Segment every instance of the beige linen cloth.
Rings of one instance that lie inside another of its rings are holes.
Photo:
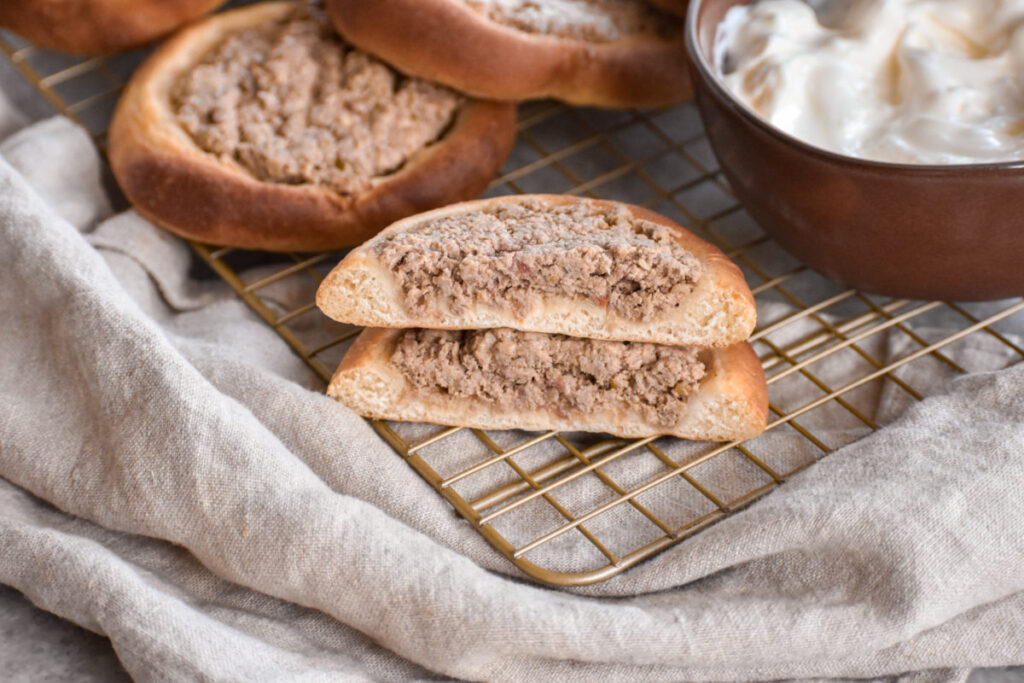
[[[1024,366],[958,378],[885,428],[829,456],[753,506],[609,582],[574,591],[551,590],[524,579],[443,502],[359,417],[322,395],[316,380],[296,356],[218,280],[194,276],[190,248],[130,212],[113,215],[100,183],[101,162],[84,132],[57,117],[22,129],[0,145],[0,582],[15,587],[39,606],[109,638],[126,669],[138,680],[406,680],[451,677],[475,680],[745,680],[908,675],[911,681],[963,680],[972,667],[1024,664]],[[900,411],[882,393],[877,411]],[[957,353],[988,353],[966,344]]]

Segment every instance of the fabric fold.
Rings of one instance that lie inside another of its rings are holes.
[[[110,637],[127,669],[138,678],[331,678],[424,678],[436,674],[476,680],[570,679],[691,680],[895,675],[924,669],[952,670],[931,674],[952,681],[964,668],[1024,663],[1024,627],[1020,558],[1024,553],[1024,403],[1024,366],[966,376],[909,409],[891,425],[830,455],[758,503],[607,583],[565,592],[526,582],[358,417],[321,394],[317,379],[276,335],[218,282],[191,277],[188,248],[129,212],[95,225],[110,209],[97,197],[92,212],[70,207],[95,194],[96,155],[65,159],[71,199],[62,204],[58,186],[33,184],[55,162],[52,151],[33,160],[31,141],[83,135],[59,118],[21,132],[16,144],[19,168],[0,160],[0,245],[6,286],[0,290],[0,349],[0,478],[0,538],[10,551],[0,561],[0,578],[48,609]]]

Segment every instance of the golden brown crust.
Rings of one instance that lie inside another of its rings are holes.
[[[182,236],[212,244],[278,251],[309,251],[342,248],[363,242],[388,224],[410,214],[475,196],[484,190],[511,150],[515,135],[515,107],[486,101],[468,101],[460,110],[451,128],[441,140],[415,153],[398,173],[375,179],[373,189],[350,198],[315,185],[289,185],[260,181],[240,166],[223,161],[199,148],[173,118],[168,94],[181,73],[191,67],[229,32],[273,21],[293,10],[293,2],[262,3],[217,15],[181,31],[154,53],[133,76],[116,110],[109,134],[109,157],[120,186],[139,213],[168,230]]]
[[[349,42],[383,59],[403,72],[439,82],[479,97],[517,101],[527,99],[554,97],[574,104],[611,107],[642,107],[670,105],[687,99],[693,94],[682,39],[641,38],[595,43],[530,34],[497,24],[458,0],[327,0],[326,7],[337,29]]]
[[[328,393],[365,417],[405,421],[427,422],[484,429],[507,429],[585,431],[603,432],[626,437],[642,437],[667,434],[689,439],[728,441],[751,438],[765,430],[768,409],[767,389],[761,364],[750,345],[744,342],[728,348],[704,352],[708,372],[679,423],[669,428],[643,422],[638,412],[624,408],[605,410],[588,414],[571,411],[565,417],[543,409],[513,412],[497,410],[483,402],[465,398],[431,397],[409,384],[400,371],[390,365],[390,358],[402,330],[369,328],[359,336],[342,361],[329,386]]]
[[[225,0],[3,0],[0,4],[0,25],[6,26],[39,47],[76,54],[89,55],[119,52],[149,43],[165,35],[184,23],[193,19],[222,4]]]
[[[764,431],[769,414],[769,403],[766,378],[763,366],[751,344],[744,342],[722,349],[716,350],[712,357],[714,362],[718,364],[720,374],[714,378],[714,386],[707,382],[703,386],[721,395],[731,396],[733,400],[744,404],[742,411],[750,416],[753,429],[751,433],[743,434],[741,438],[751,438]]]
[[[372,369],[376,363],[389,360],[402,330],[383,328],[366,328],[357,337],[342,359],[332,378],[332,386],[337,377],[347,372],[365,369]]]
[[[755,302],[741,271],[716,247],[667,218],[645,208],[607,200],[584,199],[565,195],[516,195],[466,202],[405,218],[381,232],[381,239],[429,221],[514,201],[540,203],[555,206],[582,201],[603,208],[624,207],[636,217],[659,223],[671,229],[678,243],[701,262],[705,274],[682,306],[650,320],[640,321],[626,319],[598,303],[547,295],[540,306],[519,317],[508,310],[479,305],[457,314],[451,313],[441,301],[422,315],[411,315],[405,306],[392,274],[378,259],[375,250],[376,240],[352,251],[325,278],[317,293],[317,304],[325,314],[339,321],[369,327],[423,327],[439,329],[459,329],[501,327],[602,339],[719,347],[731,345],[748,338],[756,323]]]

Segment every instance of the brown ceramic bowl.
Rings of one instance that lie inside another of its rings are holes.
[[[836,154],[811,146],[773,127],[733,97],[715,76],[711,55],[717,27],[729,8],[750,0],[692,0],[687,21],[687,44],[698,106],[714,151],[736,195],[753,218],[788,251],[828,277],[862,290],[899,297],[953,300],[992,299],[1024,294],[1024,161],[996,164],[933,166],[873,162]]]

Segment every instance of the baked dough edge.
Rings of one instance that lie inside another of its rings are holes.
[[[506,327],[522,330],[610,340],[645,342],[703,347],[725,347],[747,339],[756,325],[756,309],[752,294],[740,270],[716,247],[667,218],[645,208],[606,200],[585,199],[562,195],[514,195],[467,202],[441,208],[401,220],[380,233],[378,240],[432,220],[510,202],[529,201],[554,206],[583,201],[601,207],[625,206],[634,216],[669,227],[680,246],[700,260],[705,273],[680,307],[670,309],[652,320],[638,321],[629,319],[591,301],[546,294],[541,303],[521,318],[511,311],[482,304],[470,307],[459,315],[443,310],[441,314],[411,315],[406,309],[393,274],[378,259],[375,252],[375,240],[351,251],[328,275],[319,287],[316,298],[317,304],[326,315],[338,321],[368,327],[459,329]]]
[[[638,411],[626,408],[588,413],[569,411],[564,418],[547,409],[502,412],[483,401],[458,397],[437,399],[416,390],[389,361],[402,330],[371,328],[363,331],[346,354],[330,383],[327,393],[363,416],[377,419],[442,424],[485,429],[557,430],[598,432],[633,438],[661,435],[670,435],[685,439],[713,441],[738,441],[754,437],[765,430],[768,412],[768,401],[764,370],[753,348],[745,342],[726,348],[701,352],[708,369],[696,392],[690,397],[686,411],[679,423],[669,428],[645,422]]]
[[[291,11],[298,3],[286,1],[261,3],[221,13],[187,27],[167,41],[136,71],[119,102],[110,128],[108,152],[113,172],[125,194],[141,215],[179,236],[215,245],[278,251],[314,251],[336,249],[361,243],[389,224],[405,216],[481,194],[498,171],[514,145],[517,117],[513,105],[468,99],[443,138],[415,153],[398,172],[375,179],[372,190],[348,197],[316,185],[289,185],[259,180],[237,163],[221,160],[201,149],[175,121],[168,95],[182,73],[191,68],[228,33],[276,21]]]
[[[438,82],[479,97],[514,101],[552,97],[574,104],[618,108],[667,106],[689,99],[693,93],[683,39],[637,38],[597,43],[527,33],[495,23],[458,0],[327,0],[326,8],[337,29],[346,39],[404,72]]]

